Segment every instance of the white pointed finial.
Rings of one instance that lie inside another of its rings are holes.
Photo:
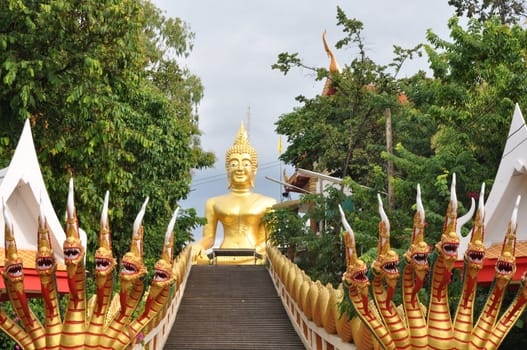
[[[42,192],[40,192],[39,210],[40,224],[40,229],[43,230],[44,230],[46,226],[45,224],[46,220],[45,215],[44,205],[42,197]]]
[[[109,191],[106,191],[104,200],[103,205],[103,210],[102,208],[100,223],[102,228],[107,228],[108,226],[108,216],[109,196]]]
[[[484,223],[485,213],[484,194],[485,196],[485,184],[483,181],[478,202],[478,209],[480,213],[480,218],[479,216],[480,222],[482,224]]]
[[[139,229],[142,223],[143,218],[145,214],[146,208],[147,203],[148,205],[149,197],[147,197],[142,206],[134,222],[133,229],[133,235],[136,236],[139,234]]]
[[[178,213],[180,209],[180,207],[178,207],[173,213],[172,217],[168,225],[167,230],[165,236],[165,244],[169,242],[171,234],[172,234],[175,224]]]
[[[517,227],[517,220],[519,204],[521,200],[521,195],[518,195],[516,200],[515,204],[511,218],[511,231],[514,233]]]
[[[420,223],[423,224],[424,224],[425,220],[425,213],[424,208],[421,197],[421,193],[420,184],[417,184],[417,189],[416,202],[417,210],[419,213]]]
[[[73,177],[71,177],[69,181],[69,187],[67,203],[67,213],[69,218],[75,217],[74,216],[74,192]]]
[[[390,225],[389,220],[384,210],[383,205],[383,203],[380,195],[378,192],[377,196],[379,205],[379,212],[381,219],[385,224],[386,232],[390,232]]]
[[[457,212],[457,204],[456,185],[456,174],[454,173],[453,172],[452,176],[451,193],[450,198],[452,209],[453,212]]]

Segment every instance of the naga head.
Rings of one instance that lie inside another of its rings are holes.
[[[421,198],[420,184],[417,185],[416,205],[417,209],[414,218],[413,232],[410,246],[404,255],[406,263],[412,267],[416,278],[416,288],[421,290],[421,288],[430,268],[428,260],[428,257],[430,253],[430,247],[424,240],[425,213]]]
[[[51,245],[49,230],[44,212],[43,203],[41,197],[40,204],[40,214],[38,218],[38,234],[37,232],[38,250],[36,256],[36,267],[38,274],[42,277],[52,277],[55,273],[57,266],[56,260]]]
[[[468,247],[464,255],[464,259],[470,272],[479,272],[483,267],[483,262],[486,252],[486,248],[483,243],[484,239],[484,222],[485,216],[484,197],[485,185],[483,182],[479,199],[478,209],[475,216],[471,232],[471,239],[468,245]]]
[[[9,214],[8,209],[4,200],[2,200],[3,208],[3,213],[5,225],[5,258],[3,274],[6,279],[11,282],[20,282],[21,290],[23,293],[23,283],[24,277],[23,266],[23,262],[18,253],[16,242],[14,236],[14,230],[13,223]]]
[[[174,281],[174,277],[172,272],[173,258],[174,232],[173,231],[179,209],[179,206],[174,212],[172,217],[169,223],[166,231],[164,244],[162,252],[161,257],[156,263],[154,269],[154,274],[152,282],[152,285],[157,285],[162,287],[170,284]]]
[[[343,276],[343,284],[348,288],[353,287],[357,289],[362,299],[364,309],[368,311],[368,296],[369,294],[368,289],[370,282],[367,276],[367,266],[365,262],[359,259],[356,253],[356,249],[354,233],[346,218],[342,208],[339,204],[339,210],[341,215],[341,219],[344,227],[345,228],[344,239],[346,251],[346,260],[347,268]]]
[[[68,274],[68,278],[73,278],[78,266],[83,263],[85,252],[80,238],[78,221],[74,204],[74,195],[73,180],[71,177],[69,184],[69,189],[67,205],[66,239],[63,245],[64,256]]]
[[[495,275],[496,283],[501,284],[505,284],[510,281],[516,272],[516,262],[515,253],[516,239],[517,223],[518,207],[522,196],[518,196],[513,211],[511,218],[509,222],[507,231],[505,235],[500,256],[499,256],[495,266]]]
[[[124,255],[121,262],[120,278],[121,280],[121,292],[126,291],[131,282],[135,281],[143,277],[147,272],[146,268],[144,264],[142,255],[143,251],[143,231],[142,220],[144,216],[149,198],[147,197],[140,210],[134,222],[132,240],[129,252]]]
[[[436,250],[439,256],[442,257],[447,264],[452,265],[457,259],[457,252],[459,245],[459,238],[456,232],[457,214],[457,198],[455,189],[456,183],[455,172],[452,177],[451,192],[451,196],[447,211],[441,239],[436,245]]]
[[[387,216],[384,210],[380,195],[378,194],[379,211],[381,218],[379,225],[378,254],[377,259],[373,262],[372,267],[374,273],[382,276],[386,281],[388,288],[388,295],[387,302],[390,302],[396,287],[399,277],[399,272],[398,268],[399,262],[399,255],[393,250],[391,250],[390,243],[390,224]]]
[[[108,218],[108,211],[109,193],[107,190],[105,196],[102,213],[101,213],[99,237],[99,246],[95,254],[95,274],[98,287],[102,287],[107,276],[111,276],[116,266],[116,260],[113,256],[111,245],[111,233]]]
[[[33,324],[33,320],[30,314],[30,309],[24,289],[24,277],[23,264],[22,260],[18,254],[16,243],[14,237],[14,230],[13,223],[9,214],[5,201],[2,198],[4,220],[5,224],[5,257],[3,274],[7,284],[9,284],[8,290],[10,299],[16,297],[20,303],[24,318],[31,325]],[[18,316],[21,317],[20,313]]]

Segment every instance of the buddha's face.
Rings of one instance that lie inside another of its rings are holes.
[[[252,187],[254,179],[255,174],[255,170],[253,167],[250,154],[248,153],[232,153],[229,159],[228,166],[227,166],[229,181],[229,188],[234,187],[240,188],[241,187]]]

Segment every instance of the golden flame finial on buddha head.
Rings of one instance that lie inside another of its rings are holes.
[[[254,186],[254,180],[258,166],[257,154],[254,148],[250,144],[248,138],[247,132],[242,121],[234,142],[232,146],[226,151],[225,158],[225,166],[228,173],[231,173],[233,165],[232,166],[233,154],[245,154],[249,155],[250,159],[251,172],[250,187],[253,188]],[[232,186],[231,178],[232,177],[228,176],[228,188],[230,189]]]

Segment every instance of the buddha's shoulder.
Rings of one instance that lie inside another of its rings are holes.
[[[277,202],[275,198],[269,197],[262,194],[252,192],[249,196],[244,197],[240,197],[236,196],[231,193],[227,193],[223,195],[212,197],[207,200],[207,203],[212,204],[217,204],[236,201],[237,203],[241,198],[245,202],[258,203],[258,204],[271,206]]]
[[[266,196],[262,194],[257,193],[253,193],[254,197],[253,198],[257,201],[264,204],[268,204],[269,206],[273,205],[277,203],[277,201],[275,198]]]

